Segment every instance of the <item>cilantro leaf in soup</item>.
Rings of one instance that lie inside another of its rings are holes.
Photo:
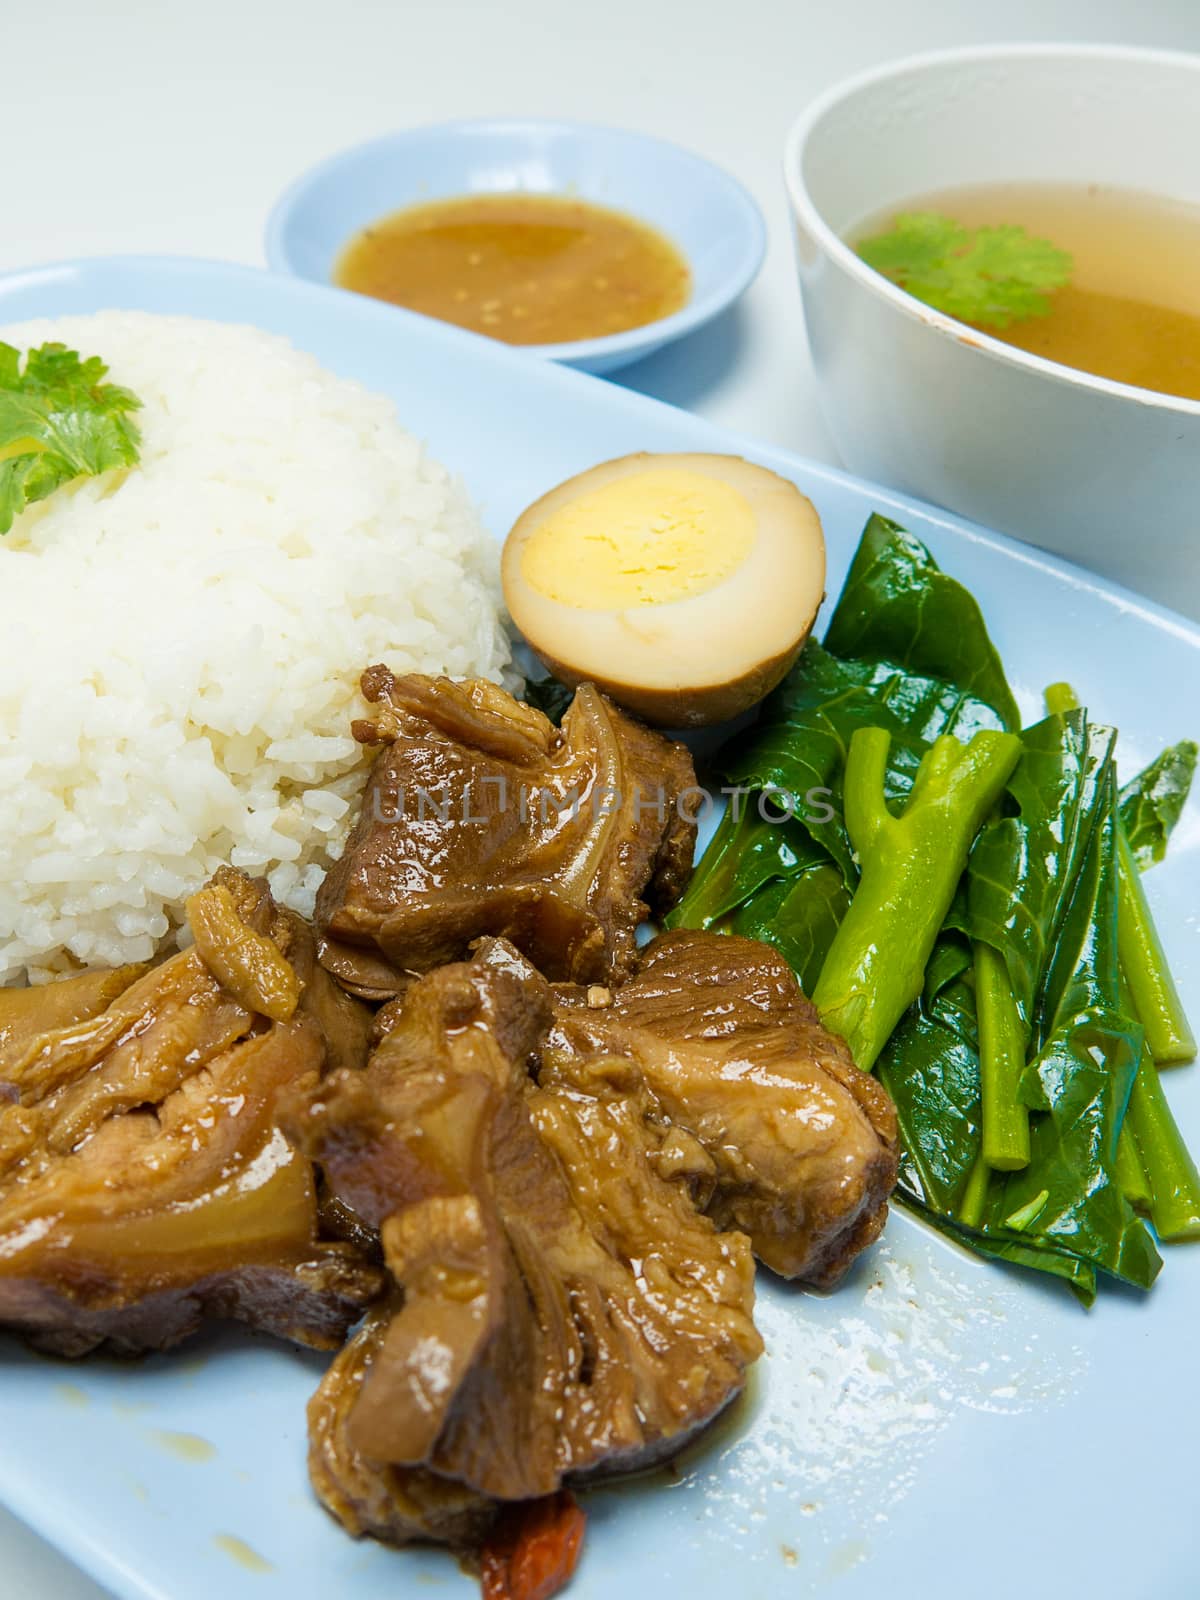
[[[948,260],[969,246],[970,232],[953,219],[934,212],[906,212],[897,215],[887,230],[857,244],[858,255],[871,267],[906,287],[912,282],[921,283],[940,274]]]
[[[28,352],[23,363],[20,350],[0,341],[0,535],[8,532],[17,514],[73,479],[137,464],[141,434],[131,415],[142,403],[129,389],[103,381],[109,369],[99,357],[84,358],[59,343],[48,343]]]
[[[1046,314],[1050,308],[1049,293],[1069,282],[1074,263],[1069,253],[1013,224],[970,229],[935,212],[907,212],[898,214],[887,230],[856,245],[859,256],[871,267],[926,304],[956,319],[987,328],[1005,329],[1013,321]]]

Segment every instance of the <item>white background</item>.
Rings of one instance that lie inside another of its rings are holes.
[[[3,150],[0,270],[68,257],[131,251],[204,255],[261,264],[262,223],[277,194],[302,168],[338,149],[398,126],[467,115],[530,114],[608,121],[674,139],[721,163],[748,186],[766,213],[771,243],[763,274],[736,313],[622,375],[622,381],[747,433],[828,460],[836,459],[816,407],[791,263],[789,231],[778,165],[786,128],[814,93],[843,75],[898,55],[945,45],[1035,39],[1097,40],[1200,50],[1199,0],[695,0],[446,0],[413,5],[391,0],[203,0],[187,5],[141,0],[0,0],[0,146]],[[0,1595],[5,1600],[101,1600],[102,1592],[0,1511]]]

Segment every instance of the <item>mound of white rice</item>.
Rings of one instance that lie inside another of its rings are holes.
[[[140,466],[69,486],[22,514],[0,547],[0,982],[41,977],[77,962],[109,964],[150,957],[178,924],[182,901],[223,861],[268,875],[277,896],[306,913],[328,862],[342,849],[363,772],[350,731],[360,671],[375,660],[399,669],[499,678],[509,656],[500,618],[496,549],[458,485],[399,424],[392,403],[332,374],[281,339],[250,329],[179,318],[115,312],[0,328],[0,338],[22,348],[51,339],[108,362],[111,380],[132,388],[144,401]]]

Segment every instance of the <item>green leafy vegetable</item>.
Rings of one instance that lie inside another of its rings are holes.
[[[1168,748],[1152,763],[1121,789],[1119,800],[1122,825],[1135,862],[1143,870],[1164,858],[1169,837],[1178,820],[1191,788],[1197,764],[1198,748],[1193,741],[1184,741]]]
[[[998,1181],[984,1221],[988,1230],[1002,1233],[1008,1218],[1046,1187],[1050,1196],[1025,1238],[1034,1234],[1045,1246],[1061,1248],[1108,1273],[1145,1289],[1162,1265],[1148,1233],[1124,1197],[1115,1170],[1117,1140],[1135,1073],[1141,1031],[1121,1006],[1117,949],[1115,768],[1110,760],[1097,787],[1095,820],[1046,973],[1039,1004],[1044,1039],[1021,1084],[1027,1102],[1039,1115],[1031,1119],[1031,1163]]]
[[[851,897],[840,871],[795,818],[780,814],[765,797],[737,795],[727,809],[705,854],[706,871],[696,875],[683,898],[665,919],[667,928],[727,926],[729,931],[776,945],[789,962],[807,993],[814,983]]]
[[[967,916],[958,923],[974,940],[982,1092],[983,1160],[994,1170],[1016,1170],[1028,1164],[1028,1117],[1018,1089],[1025,1058],[1039,1031],[1038,994],[1068,904],[1062,888],[1074,882],[1095,821],[1095,785],[1112,752],[1112,733],[1090,730],[1081,712],[1064,720],[1053,716],[1022,734],[1023,754],[1008,787],[1014,812],[985,826],[973,849],[967,883]]]
[[[675,921],[731,928],[775,943],[800,977],[867,1060],[886,1034],[876,1068],[896,1104],[902,1147],[900,1199],[978,1253],[1061,1278],[1089,1302],[1102,1275],[1148,1288],[1161,1265],[1150,1234],[1130,1202],[1150,1211],[1164,1239],[1200,1230],[1200,1178],[1172,1121],[1132,1003],[1121,995],[1119,957],[1126,933],[1119,890],[1122,826],[1131,828],[1141,859],[1158,859],[1185,800],[1194,754],[1188,745],[1169,751],[1121,793],[1119,828],[1113,731],[1093,724],[1070,696],[1048,718],[1020,734],[1020,756],[999,797],[963,823],[971,853],[937,829],[912,852],[913,875],[897,843],[907,816],[916,816],[938,743],[961,761],[977,734],[1004,741],[1019,728],[1017,708],[975,602],[903,529],[878,516],[869,522],[822,646],[811,642],[751,727],[717,755],[718,772],[731,783],[767,793],[792,816],[778,824],[748,799],[740,821],[721,824]],[[868,934],[879,934],[899,955],[873,965]],[[900,1004],[895,1027],[875,1025]]]
[[[787,678],[765,702],[758,723],[719,752],[718,770],[732,784],[785,797],[792,816],[784,826],[760,821],[754,796],[745,798],[739,826],[728,813],[698,866],[687,894],[668,920],[672,926],[708,926],[732,913],[732,929],[771,941],[787,955],[811,992],[819,962],[859,880],[859,869],[845,824],[843,790],[845,759],[855,730],[880,726],[891,738],[884,790],[887,802],[899,806],[907,799],[921,761],[937,737],[949,733],[966,742],[979,732],[1018,726],[1018,711],[976,602],[961,585],[941,572],[925,547],[890,520],[874,515],[867,524],[823,647],[811,640]],[[842,877],[839,891],[830,876],[829,865]]]
[[[139,457],[140,433],[131,415],[142,404],[130,390],[103,381],[109,369],[99,357],[84,358],[60,344],[50,343],[29,351],[22,367],[21,352],[0,341],[0,534],[8,533],[16,516],[28,505],[41,500],[72,479],[135,464]]]
[[[1012,991],[1031,1057],[1015,1088],[1028,1117],[1029,1160],[1017,1170],[990,1171],[982,1149],[985,1114],[976,992],[965,969],[939,992],[929,993],[892,1036],[880,1062],[880,1075],[896,1101],[907,1160],[903,1182],[908,1198],[941,1226],[980,1252],[1066,1278],[1085,1301],[1094,1295],[1098,1270],[1147,1288],[1159,1269],[1159,1258],[1117,1175],[1117,1143],[1133,1078],[1141,1032],[1121,1002],[1117,958],[1115,783],[1111,730],[1090,728],[1083,713],[1048,718],[1022,736],[1026,751],[1008,783],[1015,812],[986,825],[971,855],[965,900],[951,914],[976,943],[996,951],[1015,978]]]
[[[858,244],[857,252],[867,264],[924,303],[962,321],[1001,330],[1016,320],[1047,314],[1050,308],[1049,293],[1068,282],[1074,265],[1070,254],[1014,225],[968,229],[951,218],[932,212],[899,213],[888,230]]]
[[[896,1103],[903,1153],[902,1194],[928,1206],[935,1215],[950,1217],[958,1213],[979,1154],[980,1088],[974,992],[970,982],[971,956],[969,944],[956,933],[944,932],[927,968],[925,992],[894,1033],[878,1065],[878,1075]]]
[[[970,948],[947,934],[935,953],[929,972],[940,967],[940,982],[929,985],[924,998],[902,1022],[879,1063],[878,1074],[896,1103],[903,1151],[899,1197],[936,1227],[978,1252],[1065,1279],[1086,1302],[1095,1296],[1096,1269],[1072,1253],[1048,1248],[1015,1232],[983,1233],[981,1228],[990,1185],[1001,1180],[989,1171],[980,1154],[980,1079],[974,990],[969,980]]]
[[[1196,1055],[1196,1043],[1168,963],[1140,877],[1139,866],[1127,834],[1126,814],[1135,828],[1146,861],[1159,859],[1186,800],[1194,771],[1196,746],[1187,743],[1171,747],[1125,788],[1116,821],[1120,912],[1119,953],[1134,1011],[1144,1028],[1146,1046],[1155,1063],[1166,1064],[1190,1060]],[[1078,709],[1079,701],[1069,683],[1052,684],[1045,693],[1047,707],[1061,715]]]
[[[857,883],[857,870],[842,814],[842,777],[851,738],[859,727],[882,726],[893,736],[893,760],[888,773],[888,799],[901,800],[907,795],[927,742],[911,726],[922,700],[925,721],[941,728],[948,719],[940,685],[919,683],[887,663],[841,661],[811,641],[782,685],[765,701],[759,722],[719,754],[719,770],[732,785],[784,795],[798,822],[838,866],[848,887]],[[808,796],[830,797],[826,805],[811,806]],[[700,864],[701,875],[709,869],[708,857]]]
[[[940,732],[954,732],[965,738],[982,725],[1017,730],[1021,720],[999,656],[989,636],[978,603],[967,589],[940,569],[926,547],[897,524],[876,514],[868,520],[824,642],[826,649],[839,657],[893,663],[916,683],[942,685],[939,705],[944,724],[923,726],[923,736],[930,741]],[[908,722],[921,707],[902,694],[899,708]],[[983,706],[993,714],[980,723]]]
[[[742,906],[733,916],[730,925],[734,933],[773,944],[789,962],[804,992],[811,995],[840,925],[851,903],[851,896],[838,869],[830,863],[814,865],[791,879],[776,880]]]
[[[1044,1038],[1045,1024],[1038,1011],[1039,982],[1053,956],[1059,930],[1069,907],[1063,891],[1075,881],[1097,819],[1098,787],[1113,751],[1112,731],[1092,728],[1081,711],[1064,718],[1050,717],[1022,733],[1023,753],[1008,786],[1014,812],[991,822],[977,840],[971,858],[967,889],[967,915],[962,927],[974,941],[986,943],[1002,957],[1028,1045]]]
[[[948,732],[965,742],[982,729],[1004,730],[1019,727],[1018,711],[976,602],[962,586],[941,572],[924,546],[887,518],[872,516],[866,527],[823,646],[810,641],[782,684],[765,700],[758,722],[719,753],[718,770],[732,785],[786,793],[797,818],[842,872],[848,888],[854,889],[859,875],[843,818],[842,779],[851,737],[859,727],[881,727],[892,736],[885,792],[890,803],[906,799],[920,762],[932,742]],[[697,870],[701,880],[713,866],[707,854]]]
[[[725,812],[705,854],[705,870],[695,875],[686,893],[665,919],[665,927],[709,928],[737,910],[766,885],[792,879],[828,861],[827,855],[816,845],[801,823],[757,802],[759,797],[736,795]]]
[[[1138,1045],[1136,1070],[1117,1150],[1117,1174],[1127,1200],[1150,1214],[1160,1239],[1170,1241],[1200,1237],[1200,1174],[1172,1116],[1161,1082],[1157,1062],[1190,1059],[1196,1048],[1140,879],[1140,869],[1162,859],[1195,777],[1197,746],[1187,741],[1168,748],[1121,790],[1115,826],[1118,870],[1118,950],[1122,967],[1121,1004],[1127,1014],[1143,1022],[1143,1036]],[[1079,705],[1071,686],[1059,682],[1046,691],[1047,704],[1063,712]]]

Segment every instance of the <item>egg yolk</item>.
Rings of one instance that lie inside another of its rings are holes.
[[[716,477],[686,469],[648,468],[583,494],[550,513],[529,535],[520,562],[524,578],[534,589],[559,604],[586,610],[614,610],[688,600],[719,585],[743,564],[756,542],[756,517],[748,500],[735,488]]]

